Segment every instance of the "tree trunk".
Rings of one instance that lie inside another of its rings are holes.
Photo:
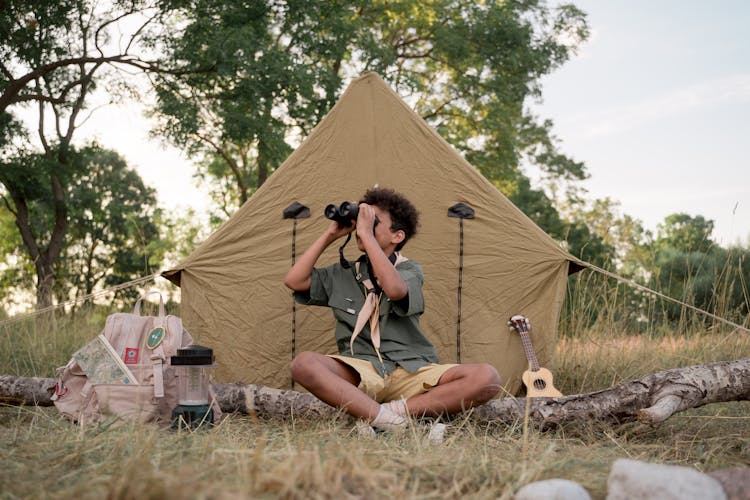
[[[42,309],[52,305],[52,291],[55,278],[53,269],[47,258],[47,253],[40,247],[33,230],[27,201],[22,192],[13,182],[5,181],[5,186],[11,196],[15,210],[11,210],[15,218],[15,222],[28,253],[30,261],[34,263],[37,278],[36,293],[36,309]]]
[[[33,224],[27,199],[20,188],[10,181],[3,183],[13,199],[15,222],[27,251],[30,261],[34,263],[37,278],[36,291],[36,310],[45,309],[53,304],[53,294],[56,283],[56,276],[54,267],[60,256],[64,243],[64,239],[67,232],[67,205],[64,188],[57,175],[50,175],[50,186],[54,208],[54,225],[51,229],[50,240],[46,248],[42,248],[42,244],[32,228]]]
[[[627,382],[602,391],[559,398],[532,398],[529,402],[528,414],[530,422],[540,428],[554,427],[559,424],[600,422],[614,425],[637,420],[649,424],[656,424],[665,420],[675,413],[713,403],[750,400],[750,358],[733,361],[725,361],[662,371],[639,380]],[[309,394],[249,384],[214,384],[217,399],[223,411],[253,414],[266,418],[282,418],[294,416],[327,417],[335,415],[338,411]],[[0,404],[32,404],[47,406],[52,404],[50,397],[54,390],[55,379],[0,376]],[[475,409],[472,417],[487,423],[511,424],[523,420],[526,410],[526,398],[504,398],[493,400]]]
[[[267,154],[265,142],[262,138],[259,137],[257,149],[258,150],[257,157],[257,181],[256,190],[260,188],[264,184],[268,177],[269,163],[270,154]]]

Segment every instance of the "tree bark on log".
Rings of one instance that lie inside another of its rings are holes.
[[[616,424],[637,421],[648,424],[658,424],[678,412],[712,403],[750,400],[750,358],[733,361],[725,361],[667,370],[650,375],[639,380],[626,382],[602,391],[559,398],[533,398],[529,410],[529,421],[542,428],[569,423],[598,422]],[[483,420],[510,423],[524,418],[526,400],[517,398],[504,398],[491,401],[475,410],[476,415]]]
[[[30,377],[19,377],[8,375],[2,375],[0,378],[0,404],[13,405],[27,405],[50,406],[53,404],[50,398],[54,392],[55,386],[55,379],[50,378]]]
[[[675,413],[713,403],[750,400],[750,358],[732,361],[725,361],[662,371],[638,380],[626,382],[602,391],[556,398],[531,398],[528,406],[529,422],[540,428],[553,427],[560,424],[596,422],[615,424],[637,421],[650,424],[661,423]],[[286,418],[294,416],[315,417],[332,417],[339,411],[309,394],[288,390],[280,390],[258,385],[237,384],[213,384],[222,411],[254,414],[263,418]],[[14,405],[31,405],[50,406],[55,383],[55,379],[20,377],[5,375],[0,377],[0,403]],[[526,398],[503,398],[493,400],[473,410],[473,417],[483,422],[509,424],[523,420],[526,412]]]

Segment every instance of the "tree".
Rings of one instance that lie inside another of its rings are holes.
[[[8,310],[20,306],[26,299],[24,291],[33,290],[33,282],[34,270],[33,266],[24,256],[23,243],[15,225],[15,220],[12,214],[0,205],[0,317],[4,314],[3,309]]]
[[[80,112],[87,93],[96,85],[96,79],[105,67],[127,67],[137,70],[158,72],[167,70],[158,59],[143,57],[142,38],[151,30],[158,30],[160,17],[164,14],[164,2],[141,0],[113,0],[104,4],[88,0],[72,2],[52,2],[44,0],[5,0],[0,15],[0,82],[2,89],[0,96],[0,113],[6,112],[10,107],[25,103],[62,105],[72,116]],[[135,22],[129,28],[130,35],[119,37],[126,21]]]
[[[690,252],[672,247],[666,247],[659,250],[656,255],[654,273],[652,279],[655,288],[668,296],[705,310],[712,309],[712,301],[718,261],[714,256],[701,252]],[[684,315],[685,311],[680,305],[672,303],[665,303],[663,307],[666,318],[673,321],[679,319]]]
[[[702,216],[692,217],[683,213],[669,214],[658,227],[657,237],[653,243],[654,273],[652,279],[660,291],[672,297],[704,309],[711,309],[715,277],[719,263],[714,252],[717,248],[711,239],[711,233],[713,229],[713,221],[707,220]],[[671,320],[679,319],[684,312],[678,304],[668,304],[663,307],[667,317]]]
[[[156,79],[158,100],[155,114],[161,121],[155,132],[202,158],[198,167],[201,178],[212,180],[215,197],[227,215],[245,201],[290,152],[289,143],[303,138],[337,99],[345,79],[369,70],[377,71],[414,105],[415,109],[489,179],[505,182],[511,192],[525,176],[519,166],[521,158],[529,158],[550,179],[571,183],[586,177],[585,167],[561,154],[551,133],[551,123],[532,116],[525,107],[527,100],[541,96],[539,79],[565,61],[589,32],[582,12],[569,4],[551,10],[541,1],[471,2],[448,0],[421,3],[414,0],[333,2],[321,1],[260,2],[250,7],[200,0],[184,10],[180,19],[187,24],[183,36],[167,48],[176,65],[206,65],[217,71],[183,78],[162,75]]]
[[[640,221],[626,214],[621,213],[619,203],[609,198],[591,200],[583,204],[570,204],[568,210],[567,217],[585,224],[591,232],[601,238],[603,244],[609,247],[612,253],[613,264],[617,264],[619,271],[630,277],[637,277],[642,276],[644,271],[651,270],[653,259],[649,259],[650,251],[651,233],[645,229]]]
[[[37,280],[37,306],[41,308],[52,304],[52,294],[55,282],[54,265],[59,260],[63,246],[63,240],[68,222],[68,209],[63,184],[64,178],[53,170],[57,163],[49,157],[31,154],[26,154],[4,161],[0,169],[0,180],[8,192],[2,196],[5,206],[12,215],[29,257],[35,268]],[[65,156],[66,166],[72,170],[71,156],[68,151]],[[49,192],[44,185],[44,180],[49,181]],[[37,212],[40,216],[38,220],[33,219]],[[41,210],[35,210],[33,206],[38,206]]]
[[[156,198],[153,190],[145,186],[136,172],[116,153],[93,144],[80,149],[71,148],[70,155],[77,167],[65,181],[69,229],[54,268],[56,280],[52,292],[59,302],[92,293],[97,286],[118,284],[152,272],[158,266],[165,250],[159,246],[159,229],[155,222],[162,214],[155,208]],[[46,177],[38,164],[44,164],[46,159],[42,152],[25,156],[4,166],[17,178],[21,169],[28,168],[22,188],[30,223],[29,230],[34,236],[35,241],[46,242],[50,237],[50,195],[42,186]],[[4,255],[11,257],[16,265],[3,275],[7,284],[23,287],[30,284],[34,267],[27,253],[19,252],[22,245],[17,232],[3,244]],[[7,230],[9,216],[17,218],[10,210],[1,210],[0,215],[0,233]]]
[[[657,238],[655,242],[656,249],[667,248],[673,248],[688,252],[696,252],[707,253],[716,245],[710,237],[713,231],[714,221],[705,219],[701,214],[694,217],[684,213],[669,214],[665,219],[663,224],[659,225]]]
[[[158,219],[158,225],[162,232],[160,239],[155,244],[154,250],[163,255],[164,265],[169,266],[175,266],[189,256],[200,242],[204,241],[210,234],[210,227],[206,226],[193,209],[189,209],[184,213],[161,213]]]
[[[746,265],[750,256],[748,250],[741,247],[726,249],[715,244],[711,237],[714,222],[699,215],[693,217],[683,213],[668,215],[658,229],[657,237],[653,243],[654,271],[651,280],[654,287],[669,296],[724,317],[729,317],[741,323],[748,320],[750,309],[750,296],[748,285],[750,281],[750,268]],[[669,321],[684,319],[685,309],[676,304],[664,304],[664,314]]]
[[[305,135],[334,102],[340,82],[335,66],[340,64],[345,46],[336,38],[349,39],[339,28],[347,28],[341,18],[344,11],[354,9],[339,2],[257,2],[250,6],[235,3],[198,0],[182,13],[190,20],[180,38],[164,44],[176,66],[208,66],[215,69],[214,73],[194,74],[179,77],[164,74],[156,78],[158,103],[155,115],[161,120],[153,134],[166,138],[198,158],[198,177],[208,185],[215,200],[226,216],[243,203],[292,150],[285,140],[288,132],[295,127]]]
[[[72,2],[51,2],[44,0],[6,0],[0,12],[0,123],[3,127],[1,137],[12,135],[12,111],[31,103],[37,108],[36,131],[42,151],[39,155],[29,146],[12,154],[4,152],[0,160],[0,182],[5,187],[2,195],[5,206],[13,215],[29,259],[35,267],[37,308],[51,305],[58,280],[56,275],[68,233],[71,202],[69,184],[87,164],[72,146],[73,135],[87,111],[88,98],[106,74],[110,90],[123,86],[124,79],[116,79],[112,68],[129,68],[136,71],[155,72],[168,70],[158,60],[143,57],[148,48],[141,43],[148,32],[159,30],[162,11],[158,0],[115,0],[104,3],[88,0]],[[123,37],[118,35],[123,32],[132,33]]]
[[[583,260],[597,265],[606,267],[614,262],[615,248],[611,241],[589,228],[586,219],[578,215],[564,219],[560,214],[544,191],[540,189],[533,189],[528,178],[520,177],[508,192],[505,184],[497,183],[499,189],[506,194],[513,203],[522,208],[526,215],[555,239],[566,242],[567,250],[573,255]]]
[[[661,249],[657,254],[651,286],[669,296],[720,316],[742,324],[750,320],[750,295],[748,285],[750,281],[750,269],[747,265],[750,253],[747,249],[738,248],[726,249],[714,246],[709,253],[683,251],[676,248],[669,247]],[[669,303],[662,306],[665,318],[670,321],[686,320],[687,310],[678,304]],[[706,320],[700,316],[699,321]]]
[[[715,251],[718,261],[723,264],[717,269],[717,275],[714,282],[715,310],[720,316],[733,318],[738,322],[746,325],[750,324],[750,249],[737,246],[728,249],[720,248]]]
[[[125,282],[150,273],[159,268],[164,251],[160,244],[160,236],[157,221],[161,216],[161,211],[156,206],[156,196],[154,190],[145,186],[141,178],[116,152],[102,149],[94,143],[80,151],[85,168],[82,173],[74,178],[70,190],[70,217],[71,225],[64,250],[56,274],[60,279],[57,292],[60,299],[76,298],[93,292],[98,285],[109,286]]]

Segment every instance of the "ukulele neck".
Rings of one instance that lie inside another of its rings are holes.
[[[528,331],[519,331],[524,351],[530,366],[531,371],[538,371],[540,367],[532,344]]]

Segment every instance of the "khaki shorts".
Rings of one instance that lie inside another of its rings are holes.
[[[358,388],[379,403],[395,400],[404,399],[426,392],[437,385],[443,374],[450,369],[459,365],[453,364],[431,364],[420,368],[412,374],[399,366],[398,368],[384,379],[375,369],[370,361],[338,355],[327,355],[330,357],[336,359],[354,369],[360,375],[360,383]]]

